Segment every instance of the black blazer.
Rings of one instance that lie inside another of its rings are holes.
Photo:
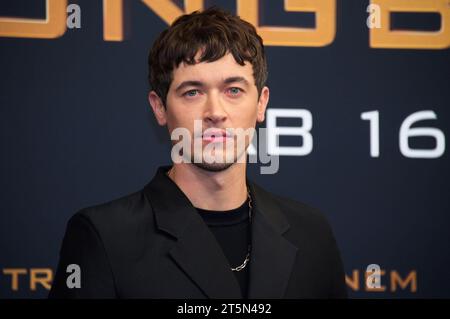
[[[83,209],[75,214],[68,223],[60,254],[60,260],[49,298],[242,298],[239,285],[222,250],[214,236],[185,195],[164,172],[170,167],[160,167],[152,180],[142,190],[112,201]],[[337,245],[328,222],[320,212],[302,203],[273,195],[247,180],[253,201],[253,212],[251,229],[252,239],[252,250],[249,265],[249,298],[343,298],[347,297],[343,267]],[[66,279],[70,274],[65,271],[68,264],[78,264],[81,269],[81,288],[67,288]]]

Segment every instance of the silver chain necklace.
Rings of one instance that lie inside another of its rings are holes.
[[[238,272],[244,269],[250,260],[251,246],[251,244],[248,244],[247,254],[243,263],[240,265],[236,267],[231,267],[231,270],[235,272]],[[251,198],[249,189],[247,187],[247,193],[249,204],[249,225],[251,225],[252,211],[252,198]],[[172,168],[165,174],[170,178],[172,177],[170,175],[172,171]]]
[[[244,269],[250,260],[251,246],[251,244],[248,244],[247,254],[243,263],[240,265],[234,268],[232,266],[231,270],[235,272],[238,272]],[[251,228],[252,207],[252,201],[249,190],[247,187],[247,192],[249,203],[249,224]]]

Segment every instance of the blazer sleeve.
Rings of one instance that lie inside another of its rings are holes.
[[[331,276],[332,280],[329,298],[334,298],[339,299],[348,298],[347,287],[346,285],[344,268],[340,252],[334,235],[330,226],[329,231],[330,239],[329,237],[330,247],[330,253],[329,258],[331,259],[329,264],[331,265],[332,272]]]
[[[68,222],[60,252],[59,261],[55,277],[48,297],[60,299],[93,298],[117,298],[112,272],[104,246],[98,232],[88,217],[84,215],[81,211],[74,215]],[[67,267],[72,264],[79,265],[80,273],[80,287],[69,288],[67,284],[67,279],[74,271],[67,271]]]

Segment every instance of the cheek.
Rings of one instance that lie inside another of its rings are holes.
[[[244,128],[253,127],[257,119],[257,112],[256,107],[252,107],[252,108],[243,109],[233,112],[232,119],[233,124],[240,127]]]
[[[185,128],[192,132],[194,127],[194,125],[195,115],[189,112],[178,110],[175,109],[170,112],[168,112],[167,122],[169,130],[171,131],[176,128]]]

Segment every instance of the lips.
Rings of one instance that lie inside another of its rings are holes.
[[[225,142],[227,139],[233,137],[230,133],[225,130],[217,129],[207,129],[202,135],[202,140],[208,142]]]

